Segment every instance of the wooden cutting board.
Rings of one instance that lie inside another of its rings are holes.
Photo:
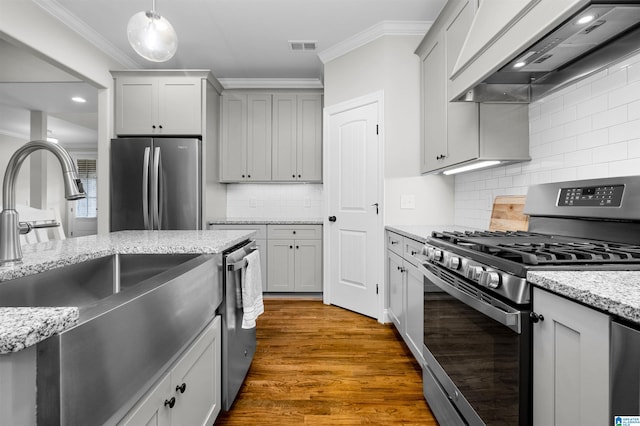
[[[523,214],[523,209],[525,204],[526,196],[497,196],[494,200],[489,228],[489,230],[496,231],[507,231],[528,230],[528,225],[529,219],[528,215]]]

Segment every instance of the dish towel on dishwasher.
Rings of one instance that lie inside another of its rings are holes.
[[[260,258],[260,253],[256,250],[246,256],[247,266],[244,270],[242,278],[242,296],[243,314],[242,329],[250,329],[255,327],[258,316],[264,312],[261,277]]]

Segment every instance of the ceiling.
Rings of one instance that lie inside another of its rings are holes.
[[[178,34],[178,50],[174,58],[164,63],[152,63],[137,56],[127,41],[126,28],[129,18],[137,12],[151,9],[152,0],[31,0],[56,17],[122,64],[122,68],[167,69],[209,69],[225,84],[250,79],[280,79],[304,81],[309,87],[322,87],[323,67],[322,59],[327,60],[366,42],[380,34],[370,30],[383,23],[394,24],[394,28],[406,28],[414,33],[426,30],[428,22],[435,19],[446,0],[156,0],[156,11],[170,21]],[[51,69],[51,77],[46,77],[44,72],[28,82],[14,81],[0,73],[0,132],[6,131],[7,122],[2,118],[10,107],[17,109],[28,115],[28,109],[48,111],[51,125],[57,120],[68,122],[79,132],[84,128],[95,131],[95,90],[58,70]],[[89,99],[83,112],[94,116],[83,116],[77,105],[68,105],[72,93],[83,91]],[[292,51],[289,41],[316,41],[317,51]],[[8,44],[0,41],[0,53],[6,58],[2,50]],[[69,135],[67,141],[83,139],[86,135],[75,138]],[[30,66],[39,59],[27,59]]]

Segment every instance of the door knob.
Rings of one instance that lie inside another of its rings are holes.
[[[336,218],[337,220],[336,216],[329,216],[328,220],[331,222],[336,222]]]

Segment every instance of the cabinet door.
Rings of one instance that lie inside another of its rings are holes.
[[[585,425],[609,425],[609,333],[610,321],[608,316],[538,288],[534,288],[533,297],[533,309],[536,314],[543,315],[544,319],[533,325],[533,425],[544,426],[576,424]]]
[[[389,309],[392,320],[400,334],[404,334],[404,302],[403,267],[401,257],[389,250],[387,250],[388,292],[389,290]]]
[[[221,364],[220,319],[218,316],[209,327],[196,341],[173,369],[171,375],[171,384],[176,400],[175,405],[171,411],[172,425],[186,425],[203,426],[211,424],[220,411],[221,407]]]
[[[115,111],[116,115],[115,119],[116,131],[116,135],[148,135],[153,133],[156,124],[158,113],[157,82],[154,78],[130,77],[121,77],[116,79],[115,86]]]
[[[246,176],[247,140],[247,95],[242,95],[224,93],[222,97],[221,127],[222,131],[220,153],[220,180],[224,182],[235,182],[244,180]]]
[[[296,167],[297,159],[296,141],[297,135],[297,95],[292,95],[279,94],[273,96],[273,126],[272,149],[272,179],[279,181],[296,181],[298,172]]]
[[[168,373],[129,413],[123,420],[118,423],[118,426],[138,426],[142,425],[149,426],[171,426],[171,408],[167,405],[165,405],[165,401],[169,401],[173,395],[170,376]]]
[[[158,86],[158,96],[159,102],[158,111],[157,126],[158,134],[173,135],[198,135],[202,134],[202,91],[200,78],[186,77],[173,77],[167,78],[159,79]]]
[[[294,240],[274,240],[270,239],[268,242],[267,277],[268,275],[267,286],[268,291],[290,292],[295,290],[295,261]]]
[[[421,272],[417,268],[406,261],[404,261],[406,284],[406,336],[405,340],[412,353],[421,365],[424,364],[422,351],[424,328],[424,277]]]
[[[259,95],[247,95],[247,153],[246,157],[247,171],[246,176],[248,181],[267,181],[271,180],[271,162],[272,112],[272,102],[271,95]]]
[[[304,95],[298,95],[297,104],[297,150],[296,154],[297,172],[296,179],[311,182],[320,182],[322,179],[322,96],[318,94],[306,94]]]
[[[421,161],[421,171],[424,173],[438,169],[444,166],[444,162],[448,154],[447,145],[446,82],[446,73],[444,43],[442,35],[438,34],[430,45],[426,48],[427,53],[422,62],[422,99],[423,107]]]
[[[451,88],[452,83],[449,78],[452,72],[459,54],[465,41],[467,33],[475,14],[477,0],[463,0],[452,14],[451,19],[445,24],[444,35],[446,70],[445,82],[447,89],[447,97],[444,106],[447,111],[447,129],[446,133],[447,141],[447,156],[444,161],[445,165],[457,164],[469,160],[477,158],[479,154],[479,104],[472,102],[447,102],[453,94]]]
[[[322,291],[322,242],[319,240],[295,240],[295,291],[302,292],[318,292]]]

